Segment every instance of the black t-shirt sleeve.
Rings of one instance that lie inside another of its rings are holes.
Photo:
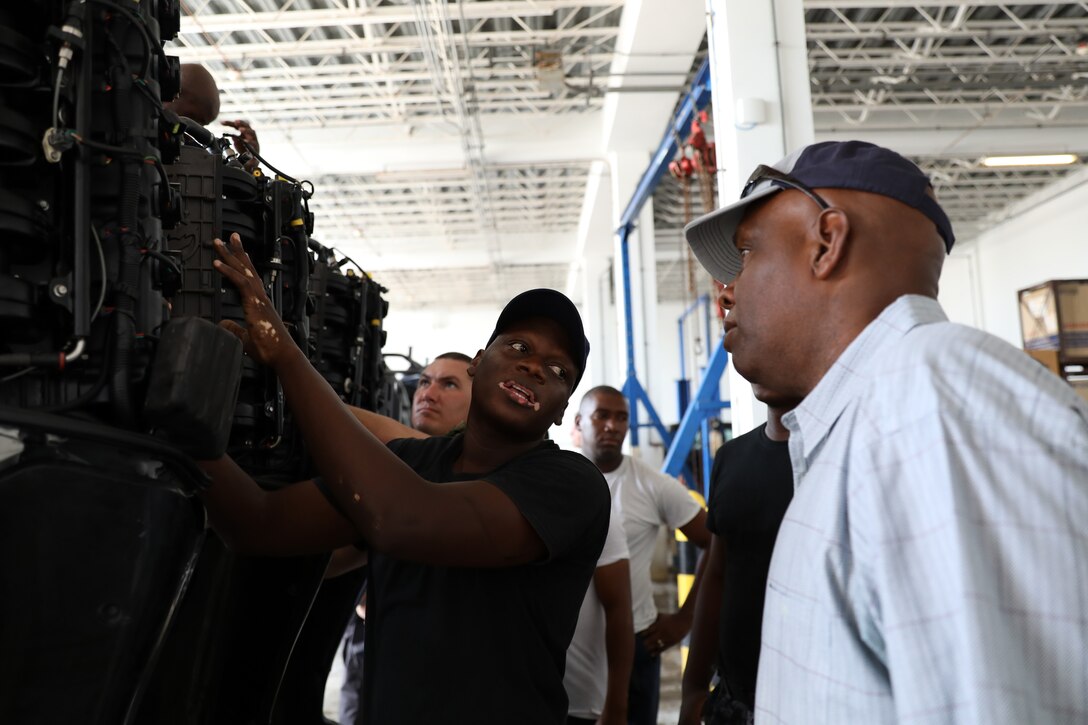
[[[386,443],[388,449],[393,453],[403,460],[410,459],[408,462],[416,468],[429,463],[432,456],[423,456],[428,460],[416,462],[415,458],[426,451],[433,450],[439,451],[442,449],[436,449],[432,442],[428,443],[432,439],[426,438],[401,438],[391,440]]]
[[[594,560],[599,557],[607,530],[610,512],[610,496],[607,484],[596,466],[580,454],[551,447],[543,447],[522,456],[509,464],[484,476],[485,480],[502,490],[515,504],[546,546],[550,561],[576,550],[590,549]]]

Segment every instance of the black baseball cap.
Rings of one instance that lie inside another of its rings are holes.
[[[895,152],[871,143],[856,141],[814,143],[796,151],[770,167],[759,167],[745,186],[738,201],[694,220],[684,228],[685,236],[695,256],[717,281],[728,283],[741,270],[741,258],[734,241],[734,234],[750,204],[787,188],[815,189],[819,188],[846,189],[875,193],[894,199],[915,209],[933,221],[949,253],[955,240],[950,221],[932,194],[930,180],[917,165]],[[766,170],[779,173],[760,173]]]
[[[546,288],[537,288],[520,293],[509,301],[500,314],[494,330],[487,343],[489,347],[496,337],[512,325],[525,319],[536,317],[543,317],[553,320],[565,331],[568,338],[566,348],[577,368],[572,389],[576,388],[584,372],[590,348],[590,344],[584,333],[581,317],[573,302],[565,295],[557,290]]]

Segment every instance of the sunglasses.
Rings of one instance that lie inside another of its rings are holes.
[[[759,165],[747,180],[741,194],[741,198],[748,196],[757,184],[763,181],[769,181],[780,187],[791,188],[804,194],[817,203],[822,210],[832,206],[808,186],[786,173],[767,165]]]

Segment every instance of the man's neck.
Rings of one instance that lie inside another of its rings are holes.
[[[610,456],[602,458],[595,457],[588,452],[583,450],[583,454],[590,458],[602,473],[609,473],[614,471],[622,464],[624,456],[621,454],[615,457]]]
[[[491,471],[540,445],[543,438],[521,441],[505,439],[501,436],[482,431],[480,426],[475,424],[465,428],[462,451],[453,465],[454,471],[459,473],[486,472]]]
[[[768,415],[765,430],[765,434],[768,439],[777,442],[782,442],[788,440],[789,436],[789,431],[782,422],[782,417],[791,410],[794,406],[781,408],[768,406]]]

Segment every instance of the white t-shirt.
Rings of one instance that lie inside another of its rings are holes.
[[[630,565],[634,630],[639,633],[655,621],[657,612],[653,599],[650,569],[659,528],[662,524],[673,530],[691,523],[701,507],[679,480],[660,472],[640,461],[625,455],[622,462],[614,471],[603,474],[611,489],[614,509],[618,506],[622,514],[630,557]]]
[[[607,683],[607,659],[605,647],[605,619],[603,607],[597,595],[592,579],[581,606],[575,632],[567,652],[564,686],[569,699],[568,712],[572,716],[588,719],[596,719],[601,715],[606,695]],[[597,568],[628,559],[628,549],[621,515],[614,500],[605,544],[597,564]]]

